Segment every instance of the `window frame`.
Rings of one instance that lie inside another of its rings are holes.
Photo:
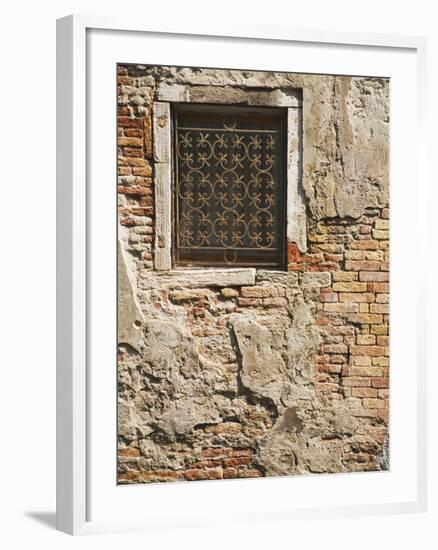
[[[287,245],[291,242],[295,243],[301,252],[307,252],[307,215],[302,183],[303,131],[302,125],[303,115],[303,90],[295,88],[272,88],[239,86],[230,90],[226,87],[218,85],[201,86],[202,91],[198,91],[199,86],[185,85],[169,86],[164,82],[157,86],[156,100],[153,104],[152,113],[152,132],[154,168],[154,219],[155,233],[153,246],[154,270],[172,272],[205,270],[211,272],[212,280],[220,280],[223,273],[229,281],[229,272],[235,270],[238,275],[236,285],[245,271],[249,277],[256,269],[277,269],[283,271],[287,269]],[[179,106],[190,107],[190,103],[207,108],[212,106],[257,108],[270,107],[279,107],[286,110],[285,149],[286,187],[285,224],[285,260],[283,269],[264,266],[244,267],[176,265],[174,259],[174,146],[173,109]]]

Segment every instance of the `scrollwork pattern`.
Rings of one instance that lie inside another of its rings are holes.
[[[216,130],[197,128],[177,128],[177,226],[179,246],[192,249],[206,248],[222,250],[225,263],[233,263],[238,257],[239,249],[273,250],[276,246],[277,234],[276,212],[278,199],[278,183],[275,179],[277,131],[239,130],[235,121],[225,118],[221,127]]]

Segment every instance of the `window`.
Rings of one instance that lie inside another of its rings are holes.
[[[284,268],[285,262],[286,218],[285,214],[287,182],[285,161],[287,110],[280,108],[253,108],[187,104],[174,106],[174,263],[178,266],[235,266]]]

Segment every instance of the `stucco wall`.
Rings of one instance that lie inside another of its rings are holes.
[[[119,483],[247,477],[387,469],[388,463],[389,351],[388,347],[389,253],[388,179],[389,83],[386,79],[162,67],[120,66],[118,106],[119,182],[119,426]],[[288,271],[244,270],[212,280],[202,271],[189,275],[154,271],[155,202],[152,104],[157,101],[224,101],[241,104],[259,104],[260,94],[278,104],[288,100],[288,90],[302,92],[302,125],[300,190],[306,209],[307,249],[288,241]]]

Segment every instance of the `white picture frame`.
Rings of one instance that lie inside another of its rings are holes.
[[[130,20],[75,15],[58,20],[57,31],[57,399],[57,529],[72,534],[147,529],[210,524],[209,519],[198,514],[205,499],[218,500],[231,497],[235,502],[241,494],[245,509],[240,515],[231,509],[229,521],[250,521],[322,517],[421,511],[426,509],[426,378],[425,275],[417,266],[417,293],[407,298],[405,323],[416,328],[418,337],[408,350],[402,349],[403,325],[391,342],[396,367],[402,372],[408,368],[415,381],[406,388],[407,378],[400,378],[400,397],[397,378],[391,413],[403,410],[405,397],[410,395],[412,408],[405,443],[401,438],[393,451],[402,454],[406,443],[414,447],[408,467],[412,483],[401,496],[388,485],[388,492],[373,500],[372,492],[361,500],[360,495],[350,505],[343,501],[329,505],[317,497],[318,485],[327,484],[323,490],[348,494],[351,477],[338,475],[292,479],[249,480],[234,482],[159,485],[144,487],[116,487],[114,476],[111,492],[106,493],[103,484],[111,484],[111,465],[99,462],[100,470],[110,475],[95,481],[97,448],[107,453],[111,433],[115,434],[115,418],[111,408],[105,433],[96,447],[95,413],[97,364],[96,359],[97,334],[94,329],[100,302],[94,302],[95,276],[92,271],[96,265],[94,240],[97,218],[111,201],[110,194],[97,205],[94,188],[90,183],[95,177],[94,146],[90,135],[92,106],[94,54],[109,44],[117,38],[130,37],[119,61],[138,62],[134,53],[141,37],[187,45],[196,40],[247,45],[257,44],[265,48],[297,46],[303,51],[318,48],[336,48],[337,55],[346,59],[359,49],[375,61],[380,55],[394,55],[394,65],[402,61],[395,59],[404,53],[412,60],[410,82],[415,103],[409,105],[412,128],[416,135],[410,150],[408,172],[413,177],[411,195],[417,200],[416,208],[406,202],[402,185],[390,188],[395,209],[392,238],[403,231],[403,217],[408,207],[414,210],[419,225],[412,223],[411,236],[403,235],[415,249],[416,258],[424,257],[422,246],[425,225],[420,213],[425,210],[425,81],[426,45],[424,39],[416,37],[339,33],[278,28],[249,28],[232,26],[228,29],[202,28],[179,28],[178,24],[156,27]],[[260,506],[257,498],[280,493],[283,486],[292,482],[315,497],[302,505],[281,500],[275,508]],[[145,493],[153,504],[154,514],[129,516],[129,506],[135,509]],[[119,507],[107,508],[100,514],[90,513],[97,501],[111,501],[114,490],[119,491]],[[403,270],[403,254],[395,241],[392,274]],[[98,252],[102,257],[102,266],[111,264],[116,249],[111,239],[102,248],[108,251],[108,264],[103,261],[104,250]],[[180,64],[174,55],[162,52],[161,65]],[[117,399],[102,377],[102,392],[107,400]],[[184,513],[179,514],[170,504],[184,498]],[[115,315],[116,294],[109,301],[110,317]],[[392,176],[404,177],[397,165],[392,165]],[[143,63],[157,63],[156,59],[150,60],[140,53]],[[109,163],[107,177],[116,164],[113,158]],[[392,150],[397,157],[397,144],[391,140]],[[102,460],[116,462],[114,442],[114,455]],[[92,37],[105,36],[101,44]],[[115,263],[110,278],[115,281]],[[120,516],[120,505],[128,511]],[[358,485],[369,485],[369,478]],[[381,477],[378,482],[383,486],[386,480]]]

